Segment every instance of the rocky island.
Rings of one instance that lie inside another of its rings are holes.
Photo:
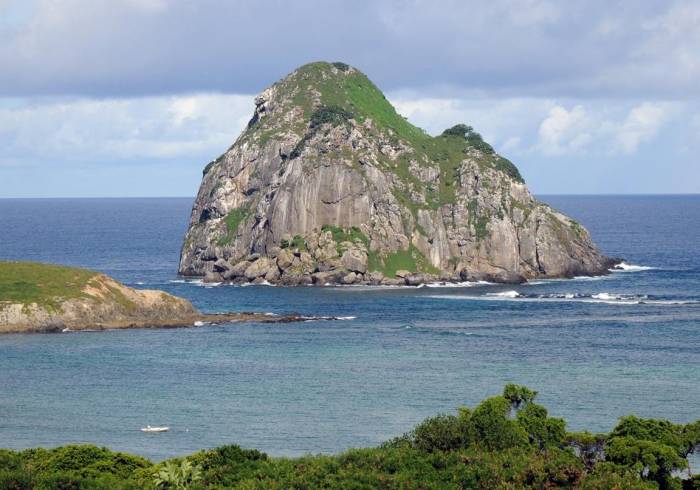
[[[237,140],[224,154],[206,166],[181,253],[179,273],[188,276],[204,276],[206,281],[265,282],[287,284],[416,284],[433,281],[482,280],[517,283],[532,278],[606,274],[615,261],[602,255],[583,226],[532,197],[516,166],[498,154],[470,126],[459,124],[433,137],[401,117],[377,87],[360,71],[343,63],[318,62],[302,66],[255,97],[255,114]]]
[[[94,271],[72,267],[26,262],[0,262],[0,333],[23,332],[50,332],[155,327],[180,327],[245,321],[266,322],[284,322],[306,320],[310,318],[297,315],[273,315],[262,313],[201,314],[189,301],[158,290],[138,290],[130,288],[107,276]]]

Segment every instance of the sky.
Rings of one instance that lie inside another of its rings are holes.
[[[193,196],[200,185],[202,168],[231,145],[253,113],[253,97],[300,65],[317,60],[342,61],[357,67],[378,85],[401,114],[433,135],[461,121],[472,126],[503,155],[518,165],[532,192],[539,194],[658,193],[700,193],[700,1],[606,1],[492,0],[488,2],[421,0],[229,0],[0,0],[0,197]]]

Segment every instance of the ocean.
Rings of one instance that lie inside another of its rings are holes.
[[[686,422],[700,418],[700,196],[689,196],[540,196],[587,227],[605,254],[626,259],[627,269],[604,277],[536,281],[522,285],[465,284],[458,287],[423,287],[419,288],[222,286],[214,287],[176,277],[179,252],[193,199],[30,199],[0,200],[0,258],[43,261],[98,269],[136,288],[158,288],[187,298],[204,311],[254,311],[336,316],[343,320],[282,324],[234,324],[199,328],[134,330],[56,334],[0,335],[0,447],[19,448],[90,442],[158,460],[232,442],[276,455],[337,452],[353,447],[376,445],[405,432],[426,417],[475,404],[514,381],[541,392],[538,398],[553,415],[566,418],[570,430],[610,431],[619,416],[630,414]],[[147,425],[169,425],[170,433],[144,434],[138,429]]]

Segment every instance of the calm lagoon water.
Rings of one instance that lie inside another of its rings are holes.
[[[350,447],[374,445],[408,430],[424,418],[499,393],[506,382],[517,382],[541,391],[540,399],[554,415],[566,417],[572,429],[609,430],[619,416],[631,413],[683,422],[700,418],[700,196],[546,196],[542,199],[585,224],[606,254],[623,257],[636,268],[602,278],[536,282],[521,286],[473,285],[469,287],[376,289],[360,288],[209,287],[176,278],[179,249],[192,199],[104,199],[0,200],[0,258],[36,260],[88,267],[103,271],[135,287],[157,287],[188,298],[206,311],[247,310],[343,316],[353,319],[280,325],[248,324],[186,329],[142,330],[50,335],[6,335],[0,337],[0,447],[22,448],[86,441],[159,459],[231,442],[280,455],[340,451]],[[146,424],[171,426],[170,433],[145,435],[138,430]]]

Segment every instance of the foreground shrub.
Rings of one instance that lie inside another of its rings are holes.
[[[548,416],[546,408],[536,403],[536,392],[522,386],[508,385],[500,396],[488,398],[473,409],[460,408],[456,414],[443,414],[427,419],[410,432],[376,448],[354,449],[334,456],[322,455],[293,458],[272,458],[261,452],[229,445],[154,464],[143,458],[88,445],[18,451],[0,450],[0,489],[126,490],[139,489],[317,489],[435,489],[458,488],[472,489],[571,488],[592,490],[655,489],[700,490],[700,478],[679,479],[680,472],[688,467],[687,457],[697,450],[700,443],[700,421],[684,425],[661,420],[623,417],[610,434],[567,433],[564,420]]]

